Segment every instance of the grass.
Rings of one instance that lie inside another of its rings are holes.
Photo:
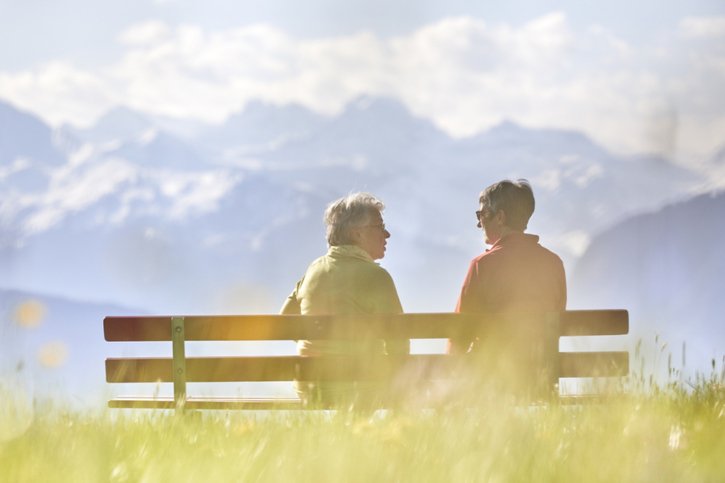
[[[493,481],[725,481],[725,393],[722,377],[700,378],[692,388],[673,384],[636,393],[604,404],[570,407],[556,405],[528,407],[489,401],[474,409],[452,409],[441,411],[408,411],[362,416],[316,412],[265,413],[215,412],[194,413],[180,417],[168,413],[147,411],[129,412],[103,410],[90,414],[37,404],[31,422],[24,430],[0,442],[0,479],[13,482],[50,481],[178,482],[191,481]],[[13,414],[4,410],[0,424],[6,425]]]

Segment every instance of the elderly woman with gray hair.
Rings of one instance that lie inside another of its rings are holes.
[[[303,314],[307,315],[340,314],[344,315],[402,313],[402,309],[394,283],[389,273],[374,261],[384,257],[387,240],[390,236],[382,220],[383,203],[369,193],[354,193],[330,203],[324,214],[329,249],[327,254],[313,261],[286,301],[281,311],[282,314]],[[298,393],[305,404],[348,405],[368,406],[375,403],[375,384],[323,382],[297,382],[296,386]],[[409,352],[409,341],[300,340],[298,344],[299,354],[308,356],[398,354]]]

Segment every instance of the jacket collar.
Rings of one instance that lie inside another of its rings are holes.
[[[495,248],[506,245],[511,245],[517,243],[538,243],[539,239],[538,235],[524,233],[522,232],[510,232],[497,240],[487,251],[489,251]]]
[[[328,250],[328,255],[334,258],[355,258],[360,259],[371,262],[375,262],[372,258],[366,251],[359,247],[355,245],[340,245],[338,246],[330,246]]]

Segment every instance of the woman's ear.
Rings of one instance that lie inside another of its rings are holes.
[[[349,230],[349,235],[348,239],[352,241],[354,245],[355,244],[358,244],[361,238],[361,230],[357,227],[351,227]]]

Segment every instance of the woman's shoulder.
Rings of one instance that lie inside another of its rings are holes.
[[[367,278],[372,279],[375,283],[386,284],[394,284],[393,278],[387,270],[383,267],[378,264],[373,262],[374,263],[369,263],[362,268]]]

